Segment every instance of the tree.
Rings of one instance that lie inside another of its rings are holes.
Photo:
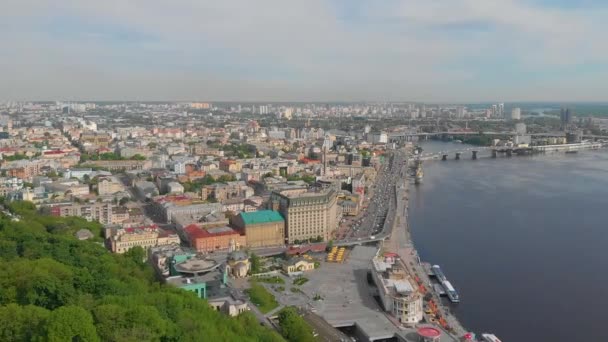
[[[283,340],[278,334],[259,325],[256,319],[247,312],[234,320],[217,312],[193,293],[159,283],[151,266],[144,261],[146,254],[142,248],[135,248],[124,254],[111,254],[100,244],[102,225],[75,217],[57,217],[42,215],[31,202],[12,202],[3,204],[8,210],[19,215],[21,219],[18,223],[0,212],[0,257],[3,263],[0,272],[0,341],[199,341],[202,335],[208,341],[278,342]],[[90,229],[95,236],[94,241],[78,241],[73,234],[80,229]],[[273,299],[260,292],[263,299]]]
[[[135,264],[140,266],[145,262],[147,254],[145,250],[140,246],[136,246],[131,248],[125,253],[125,257],[132,260]]]
[[[90,312],[81,307],[75,306],[65,306],[57,309],[52,312],[49,318],[47,328],[48,336],[48,340],[52,342],[75,341],[93,341],[99,341],[99,339]]]
[[[123,206],[130,201],[130,198],[128,197],[124,197],[120,199],[119,204],[121,206]]]
[[[280,311],[278,316],[281,329],[281,333],[288,341],[299,342],[314,342],[315,340],[312,330],[304,320],[298,313],[294,307],[287,307]]]
[[[48,310],[31,305],[25,306],[21,306],[13,303],[0,307],[0,340],[5,341],[41,341],[46,339],[46,324],[50,314]]]
[[[252,274],[260,273],[261,271],[261,261],[259,256],[252,252],[250,255],[251,271]]]
[[[138,161],[146,160],[146,157],[140,154],[136,154],[129,159],[134,160],[140,160]]]
[[[333,247],[333,240],[330,239],[327,244],[326,249],[327,252],[331,251],[331,250]]]

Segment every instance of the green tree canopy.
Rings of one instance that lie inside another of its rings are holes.
[[[0,341],[235,341],[252,342],[263,341],[276,342],[283,341],[280,335],[259,325],[256,318],[250,313],[244,313],[236,318],[229,318],[211,308],[206,301],[199,299],[194,293],[159,283],[151,266],[145,262],[145,251],[137,247],[122,255],[109,253],[102,244],[92,241],[78,241],[73,233],[84,227],[94,229],[91,222],[76,218],[52,217],[40,214],[32,203],[24,202],[8,203],[9,210],[21,216],[19,223],[0,213],[0,258],[2,262],[0,269]]]

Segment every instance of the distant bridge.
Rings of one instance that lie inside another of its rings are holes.
[[[493,146],[488,146],[472,147],[449,151],[443,151],[432,153],[423,153],[419,155],[419,160],[438,160],[436,159],[447,160],[450,155],[454,155],[453,159],[458,160],[462,158],[470,152],[471,159],[477,159],[477,153],[481,151],[492,151],[492,157],[496,157],[500,153],[506,154],[506,156],[526,154],[540,153],[562,151],[575,151],[585,149],[598,149],[606,146],[606,144],[602,142],[586,142],[584,143],[552,145],[546,145],[525,147]]]
[[[396,132],[390,133],[388,137],[390,142],[395,142],[412,141],[416,138],[426,138],[434,136],[456,136],[460,135],[469,136],[479,135],[496,136],[513,136],[519,134],[514,131],[504,131],[500,132],[490,131],[453,131],[431,132],[423,132],[403,131],[401,132]],[[559,131],[554,132],[536,133],[524,134],[534,137],[565,137],[567,132]],[[582,137],[586,139],[592,139],[596,140],[600,139],[604,139],[608,140],[608,136],[596,135],[583,135]]]

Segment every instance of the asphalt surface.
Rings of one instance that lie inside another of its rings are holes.
[[[404,177],[407,166],[405,152],[397,150],[390,156],[385,164],[381,166],[374,187],[373,185],[368,195],[370,199],[366,200],[367,206],[359,215],[353,218],[345,218],[346,222],[342,225],[336,242],[351,242],[371,240],[373,238],[378,239],[386,236],[390,234],[390,229],[385,229],[391,226],[393,219],[391,209],[394,209],[395,199],[395,187],[398,181]]]

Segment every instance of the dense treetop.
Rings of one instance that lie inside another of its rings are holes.
[[[213,310],[193,293],[161,284],[155,278],[152,268],[143,261],[145,254],[142,249],[136,248],[123,255],[111,254],[102,246],[100,237],[95,241],[78,241],[73,234],[81,228],[90,229],[98,238],[101,233],[101,225],[76,218],[57,218],[39,214],[31,203],[21,202],[5,205],[16,217],[0,214],[0,324],[0,341],[283,341],[278,334],[260,326],[253,314],[245,313],[236,318],[229,318]]]

